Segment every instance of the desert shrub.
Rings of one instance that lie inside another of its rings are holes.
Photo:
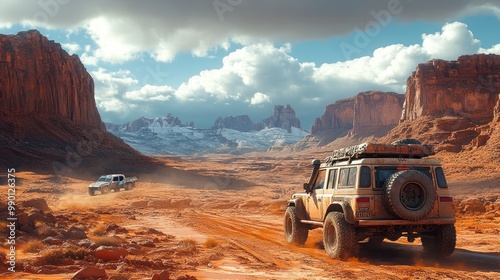
[[[177,248],[177,251],[180,253],[186,254],[193,253],[197,252],[197,242],[193,239],[185,239],[181,241],[180,241]]]
[[[217,240],[210,238],[206,240],[203,245],[206,248],[214,248],[218,246],[219,244]]]
[[[64,259],[63,252],[62,250],[50,250],[52,251],[47,251],[42,254],[41,256],[36,259],[35,264],[40,266],[47,265],[58,265]]]
[[[123,240],[121,238],[114,236],[115,237],[105,236],[95,236],[91,238],[91,241],[99,246],[118,246],[123,243]]]
[[[22,246],[22,248],[23,252],[28,253],[36,253],[46,248],[45,247],[45,246],[41,241],[37,240],[30,240]]]
[[[41,266],[46,265],[59,265],[63,259],[67,259],[80,260],[84,259],[86,253],[85,249],[81,248],[69,248],[65,249],[62,249],[47,251],[42,254],[34,263]]]
[[[63,257],[66,259],[81,260],[85,258],[86,253],[85,249],[81,248],[69,248],[63,251]]]
[[[56,230],[56,229],[41,222],[36,222],[35,225],[36,230],[36,234],[41,237],[55,236],[58,234]]]
[[[106,234],[106,230],[107,226],[104,224],[100,224],[93,229],[92,234],[96,236],[104,236]]]

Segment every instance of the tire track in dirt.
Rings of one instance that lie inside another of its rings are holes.
[[[283,236],[283,232],[280,224],[263,220],[261,215],[259,221],[243,215],[237,217],[197,211],[193,210],[183,216],[191,221],[196,230],[208,235],[217,236],[255,258],[259,263],[263,264],[265,269],[308,271],[313,272],[321,277],[371,279],[375,278],[386,279],[411,279],[415,277],[440,278],[442,274],[455,279],[467,279],[477,274],[464,268],[461,262],[453,265],[454,261],[444,261],[449,265],[441,266],[437,263],[430,263],[422,258],[419,246],[400,244],[386,244],[380,249],[370,249],[362,251],[360,255],[361,260],[357,258],[352,258],[347,261],[340,261],[332,259],[320,248],[311,242],[321,240],[321,230],[310,231],[310,239],[305,246],[295,246],[287,244]],[[483,279],[494,279],[487,276]]]

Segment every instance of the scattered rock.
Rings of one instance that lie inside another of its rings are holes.
[[[43,238],[42,242],[50,245],[61,245],[65,242],[63,240],[53,237],[48,237],[44,239]]]
[[[51,210],[48,205],[44,198],[35,198],[20,203],[23,208],[33,208],[41,210],[44,213],[51,212]]]
[[[88,238],[88,237],[83,229],[79,228],[75,226],[72,226],[67,233],[67,237],[71,239],[84,239]]]
[[[117,260],[128,255],[128,251],[124,248],[120,247],[105,246],[101,246],[96,249],[94,254],[96,258],[101,259],[105,261],[110,261]]]
[[[459,206],[460,212],[469,214],[476,213],[482,213],[486,212],[486,208],[481,200],[476,198],[471,198],[473,199],[467,199],[462,201]]]
[[[76,279],[74,280],[81,279],[103,279],[107,277],[106,271],[103,269],[93,266],[86,266],[81,269],[75,273],[71,279]]]
[[[154,274],[152,278],[152,280],[166,280],[170,279],[170,276],[169,271],[165,270],[164,270],[159,273]]]

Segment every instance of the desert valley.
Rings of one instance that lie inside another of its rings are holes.
[[[0,35],[0,182],[3,198],[0,202],[2,279],[357,279],[500,279],[500,87],[500,56],[489,54],[464,55],[453,61],[438,60],[422,61],[407,81],[406,93],[383,92],[372,89],[318,108],[319,115],[307,136],[293,143],[274,143],[264,151],[245,147],[241,151],[236,141],[221,133],[215,148],[182,156],[169,153],[144,155],[107,130],[97,110],[92,78],[76,55],[70,56],[55,42],[34,30],[12,35]],[[386,241],[374,248],[360,244],[357,256],[344,261],[329,258],[323,247],[322,229],[312,230],[304,246],[292,246],[285,241],[283,230],[283,218],[288,199],[309,179],[312,158],[325,159],[333,150],[369,141],[385,143],[412,137],[433,146],[447,176],[456,216],[457,242],[455,252],[443,261],[429,258],[423,254],[421,242]],[[138,178],[135,189],[90,196],[87,189],[101,174],[120,173]],[[300,124],[291,109],[282,110],[282,105],[270,118],[275,127],[288,131]],[[218,126],[235,133],[247,119],[217,120]],[[244,133],[256,128],[251,123]],[[258,132],[265,128],[259,123]]]

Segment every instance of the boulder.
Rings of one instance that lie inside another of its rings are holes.
[[[39,210],[45,213],[51,212],[51,210],[47,203],[45,199],[41,198],[35,198],[20,203],[21,207],[26,208],[34,208]]]
[[[94,266],[86,266],[81,269],[75,273],[71,279],[77,280],[80,279],[104,279],[108,276],[107,275],[105,270]]]
[[[109,261],[118,260],[123,257],[125,257],[128,255],[128,251],[124,248],[120,247],[106,246],[100,246],[95,250],[94,254],[96,258],[101,259],[105,261]]]
[[[169,271],[165,270],[164,270],[159,273],[155,273],[152,278],[152,280],[166,280],[170,279],[170,276]]]

